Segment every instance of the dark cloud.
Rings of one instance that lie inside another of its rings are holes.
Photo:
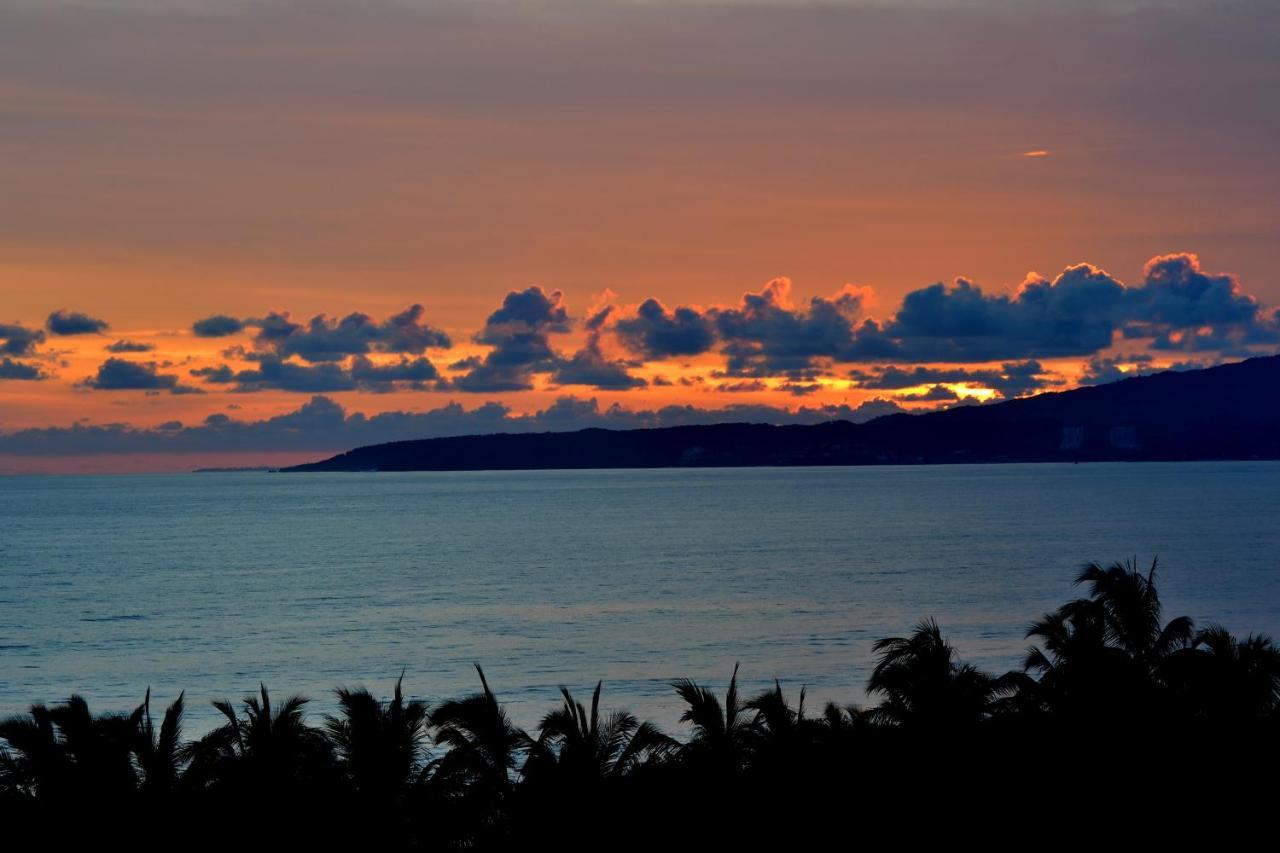
[[[291,321],[286,313],[271,313],[264,319],[251,322],[260,328],[256,340],[260,348],[268,349],[283,358],[295,355],[311,363],[341,361],[350,356],[377,352],[419,355],[429,348],[448,348],[453,344],[444,332],[423,322],[424,307],[416,304],[380,323],[365,313],[354,312],[338,319],[317,315],[304,325]]]
[[[400,361],[387,364],[378,364],[363,356],[354,356],[348,366],[335,362],[308,364],[283,359],[273,354],[247,354],[256,366],[238,371],[226,365],[194,369],[190,373],[209,384],[232,385],[235,392],[253,392],[271,390],[305,393],[349,391],[367,391],[383,393],[399,390],[424,390],[434,387],[439,375],[434,365],[425,357],[409,358],[401,357]]]
[[[483,363],[483,359],[478,356],[471,356],[454,361],[449,364],[449,369],[457,371],[472,370],[478,367]]]
[[[14,324],[0,324],[0,354],[15,356],[24,356],[33,354],[36,347],[45,341],[45,335],[43,331],[38,329],[30,329],[16,323]]]
[[[217,367],[208,367],[191,369],[190,374],[212,384],[229,384],[236,381],[237,372],[229,366],[224,364]]]
[[[416,390],[428,390],[439,377],[437,368],[425,357],[410,359],[402,356],[398,362],[386,364],[376,364],[363,356],[357,356],[352,359],[350,370],[352,379],[359,389],[377,392],[386,392],[403,389]]]
[[[1086,355],[1108,347],[1123,315],[1125,287],[1103,271],[1086,264],[1070,267],[1052,281],[1036,276],[1029,277],[1014,295],[988,294],[969,280],[958,279],[952,287],[937,284],[908,293],[895,317],[883,327],[883,336],[894,342],[895,358],[912,361],[942,361],[965,362]]]
[[[770,281],[759,293],[746,293],[737,308],[713,310],[712,314],[718,334],[725,345],[722,351],[727,357],[725,372],[732,376],[755,377],[782,375],[795,379],[812,378],[818,360],[849,361],[855,345],[854,324],[861,315],[869,292],[848,286],[832,298],[814,297],[805,308],[792,308],[789,298],[791,282],[782,278]]]
[[[901,395],[895,399],[905,402],[950,402],[960,400],[960,395],[954,390],[944,385],[934,385],[919,394]]]
[[[226,315],[213,315],[197,321],[192,324],[192,331],[195,336],[205,338],[214,338],[230,336],[244,331],[246,327],[245,321]]]
[[[1236,278],[1228,274],[1209,274],[1202,271],[1198,256],[1184,253],[1158,256],[1148,261],[1144,268],[1143,286],[1129,290],[1131,315],[1136,319],[1177,328],[1191,328],[1209,325],[1248,325],[1258,321],[1261,307],[1254,297],[1243,292]]]
[[[278,342],[301,330],[303,326],[290,320],[287,312],[276,312],[272,311],[263,318],[247,321],[247,324],[258,328],[256,339],[259,345],[272,347]]]
[[[601,353],[598,341],[594,339],[570,358],[558,360],[555,368],[551,375],[551,382],[557,385],[577,385],[588,386],[603,390],[625,390],[646,387],[648,383],[643,378],[629,374],[629,363],[622,360],[610,360]]]
[[[1257,299],[1243,291],[1237,279],[1229,274],[1210,274],[1202,271],[1197,255],[1183,253],[1154,257],[1145,265],[1143,285],[1128,290],[1127,321],[1124,331],[1125,338],[1151,338],[1155,350],[1198,352],[1215,351],[1238,357],[1257,354],[1256,347],[1280,343],[1280,320],[1264,315]]]
[[[450,388],[469,393],[495,393],[530,390],[532,386],[531,371],[514,366],[491,364],[486,360],[478,364],[467,373],[451,380],[449,384]]]
[[[681,306],[669,310],[657,299],[649,298],[640,303],[630,315],[615,320],[613,327],[618,338],[628,349],[648,359],[659,360],[683,356],[693,356],[709,351],[716,341],[714,320],[705,313],[691,307]]]
[[[99,333],[109,328],[108,323],[103,320],[91,317],[83,313],[69,311],[64,308],[53,312],[47,317],[46,328],[51,332],[58,335],[74,335]]]
[[[521,291],[510,291],[504,298],[503,305],[489,316],[483,331],[477,335],[477,342],[499,345],[511,334],[532,331],[557,332],[569,332],[570,322],[566,307],[562,304],[563,294],[558,290],[548,293],[536,285]]]
[[[714,391],[722,393],[749,393],[760,392],[768,390],[768,385],[762,381],[757,379],[721,383],[715,386]]]
[[[631,374],[628,369],[638,364],[622,359],[611,359],[603,353],[601,338],[606,321],[614,312],[614,306],[605,306],[588,317],[584,325],[588,335],[584,346],[569,358],[557,357],[550,379],[552,385],[576,385],[592,387],[601,390],[614,390],[619,391],[645,387],[649,384],[645,379]]]
[[[815,393],[821,390],[823,386],[819,383],[813,383],[793,382],[789,381],[780,385],[779,389],[787,392],[793,396],[807,396]]]
[[[1047,376],[1047,371],[1038,361],[1031,360],[1023,362],[1006,362],[998,369],[937,368],[921,366],[910,368],[890,366],[873,370],[855,369],[849,373],[861,388],[891,390],[906,389],[943,383],[985,387],[995,390],[1001,398],[1012,398],[1049,387],[1063,384],[1061,380]]]
[[[177,376],[158,373],[158,365],[154,362],[136,362],[112,357],[108,359],[98,367],[96,374],[84,381],[83,386],[103,391],[129,390],[164,391],[175,394],[192,393],[199,393],[198,389],[180,385]]]
[[[908,293],[895,317],[883,324],[865,324],[858,332],[853,360],[886,360],[968,362],[1092,355],[1110,347],[1118,335],[1130,339],[1150,339],[1154,349],[1220,352],[1237,356],[1259,354],[1257,347],[1280,343],[1280,324],[1262,314],[1257,300],[1242,291],[1234,276],[1206,274],[1193,254],[1157,256],[1147,263],[1142,283],[1128,288],[1107,273],[1086,263],[1070,267],[1052,281],[1033,275],[1012,295],[986,294],[974,283],[959,278],[952,287],[937,284]]]
[[[1079,381],[1079,385],[1100,385],[1145,374],[1151,371],[1149,366],[1153,359],[1147,354],[1134,353],[1127,355],[1118,355],[1110,357],[1095,356],[1087,361]]]
[[[0,361],[0,380],[16,380],[35,381],[47,378],[38,366],[23,362],[14,360],[8,357],[2,357]]]
[[[105,351],[115,354],[140,353],[149,352],[155,350],[155,345],[151,343],[136,342],[124,339],[121,339],[104,347]]]
[[[810,424],[836,420],[863,421],[904,410],[892,401],[875,399],[854,407],[846,405],[804,406],[794,410],[761,405],[734,405],[718,409],[704,409],[686,405],[638,411],[617,405],[602,408],[595,399],[563,397],[543,410],[527,415],[515,414],[505,405],[491,401],[469,411],[456,402],[425,412],[388,412],[370,416],[347,412],[338,402],[323,396],[316,396],[294,411],[259,421],[240,421],[220,412],[191,426],[172,421],[155,428],[138,428],[124,423],[24,429],[0,435],[0,453],[39,456],[124,453],[210,453],[224,451],[314,451],[318,455],[372,443],[455,435],[580,429],[590,427],[629,429],[731,422]]]
[[[556,371],[563,364],[549,343],[549,334],[569,332],[571,323],[560,291],[547,292],[537,285],[522,291],[509,291],[501,306],[488,317],[483,329],[474,336],[474,342],[493,347],[484,359],[465,374],[453,380],[452,387],[465,392],[496,392],[532,389],[532,375]]]
[[[1201,369],[1222,363],[1220,359],[1211,359],[1207,361],[1190,360],[1175,362],[1163,367],[1157,367],[1153,364],[1154,359],[1150,354],[1134,353],[1109,357],[1095,356],[1085,363],[1083,372],[1079,380],[1079,385],[1098,385],[1163,371],[1176,371]]]
[[[206,383],[235,385],[233,390],[240,392],[271,390],[310,393],[356,390],[356,384],[345,366],[331,362],[309,365],[284,360],[274,355],[264,354],[256,358],[256,367],[238,370],[222,365],[215,368],[199,368],[191,371],[192,375],[202,378]]]

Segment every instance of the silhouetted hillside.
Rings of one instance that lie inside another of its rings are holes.
[[[482,435],[405,441],[358,448],[324,461],[282,469],[288,471],[504,470],[537,469],[826,465],[1138,460],[1280,459],[1280,355],[1195,371],[1161,373],[1098,386],[982,406],[970,406],[926,414],[886,416],[861,425],[840,421],[810,426],[729,424],[621,431],[594,429],[563,433]]]

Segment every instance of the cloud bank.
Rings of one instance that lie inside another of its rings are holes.
[[[0,454],[55,456],[90,454],[183,453],[199,454],[245,451],[296,451],[335,452],[370,443],[471,434],[560,431],[593,427],[625,429],[733,422],[759,422],[781,424],[808,424],[840,419],[862,422],[878,416],[902,411],[894,402],[876,399],[854,407],[845,405],[803,406],[793,410],[769,406],[735,405],[717,409],[704,409],[686,405],[636,410],[617,405],[602,407],[595,398],[561,397],[548,407],[528,415],[517,414],[500,402],[488,402],[469,410],[455,401],[425,412],[388,412],[370,416],[349,411],[328,396],[316,395],[295,410],[263,420],[245,421],[217,412],[192,425],[174,421],[152,428],[140,428],[124,423],[24,429],[0,435]]]

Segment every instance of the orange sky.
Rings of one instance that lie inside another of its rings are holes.
[[[495,400],[519,415],[543,410],[564,395],[632,408],[839,405],[914,395],[932,386],[872,389],[848,373],[921,365],[978,370],[1035,358],[1043,390],[1074,385],[1090,358],[1142,356],[1141,369],[1275,352],[1273,311],[1280,303],[1280,164],[1276,155],[1279,16],[1268,3],[1003,3],[569,2],[226,4],[189,0],[158,12],[147,3],[8,3],[0,17],[0,323],[38,329],[61,307],[110,324],[101,334],[54,335],[13,359],[39,367],[43,380],[0,379],[0,470],[148,467],[146,450],[90,465],[72,442],[44,453],[2,438],[23,429],[126,422],[142,429],[219,414],[251,422],[298,410],[312,393],[210,384],[189,371],[223,365],[246,371],[265,350],[254,326],[231,338],[194,338],[191,323],[213,314],[253,320],[284,310],[296,321],[360,311],[378,322],[414,303],[454,346],[419,350],[449,381],[468,372],[447,365],[496,348],[473,340],[510,290],[561,291],[572,326],[544,335],[556,358],[568,359],[588,341],[584,320],[606,297],[626,317],[645,299],[731,312],[774,277],[790,278],[792,313],[850,283],[875,291],[849,322],[893,323],[909,293],[960,277],[1011,299],[1030,270],[1052,280],[1072,264],[1092,263],[1131,290],[1107,347],[988,348],[993,359],[954,358],[899,335],[899,358],[807,361],[805,369],[727,378],[724,331],[703,353],[662,359],[640,354],[607,325],[598,340],[601,356],[649,384],[625,390],[552,382],[548,371],[528,373],[532,391],[465,392],[445,381],[385,392],[322,390],[349,412],[430,411],[455,400],[469,410]],[[177,394],[87,387],[118,339],[153,345],[153,351],[121,355],[204,393]],[[1200,268],[1168,288],[1143,276],[1149,258],[1195,252]],[[234,453],[259,459],[283,452],[247,442]],[[384,366],[406,354],[375,349],[367,357]],[[950,390],[991,396],[980,384],[947,383]],[[715,388],[751,381],[767,389],[732,393]],[[780,386],[818,383],[822,388],[799,397]],[[1189,330],[1201,336],[1198,348],[1176,345]],[[221,354],[238,343],[249,359]],[[652,382],[699,377],[693,386]]]

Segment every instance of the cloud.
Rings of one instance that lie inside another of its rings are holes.
[[[64,308],[51,312],[46,321],[46,328],[54,334],[67,336],[72,335],[101,333],[110,327],[107,322],[79,312],[71,312]]]
[[[645,387],[648,383],[644,378],[629,374],[627,362],[620,360],[610,360],[601,353],[598,341],[594,339],[570,358],[558,360],[555,368],[551,375],[551,382],[557,385],[577,385],[588,386],[603,390],[626,390]]]
[[[699,355],[710,350],[716,341],[715,324],[711,317],[693,307],[681,306],[669,310],[657,299],[649,298],[642,302],[626,315],[615,320],[613,326],[615,333],[624,346],[647,359],[662,360],[677,357]]]
[[[1243,356],[1254,354],[1253,347],[1280,343],[1280,320],[1265,316],[1257,299],[1244,292],[1235,276],[1228,274],[1210,274],[1203,271],[1197,255],[1184,253],[1158,256],[1146,262],[1142,286],[1128,291],[1128,324],[1123,332],[1127,338],[1151,338],[1153,350],[1216,351]]]
[[[970,362],[1086,355],[1108,347],[1121,318],[1126,295],[1124,285],[1105,272],[1086,263],[1069,267],[1051,281],[1032,273],[1013,295],[987,294],[976,284],[960,277],[952,286],[936,284],[907,293],[895,317],[880,330],[865,330],[871,339],[880,335],[889,340],[896,360]]]
[[[45,335],[43,331],[38,329],[30,329],[20,324],[0,324],[0,354],[15,356],[24,356],[33,354],[37,346],[45,341]]]
[[[870,295],[869,289],[847,286],[831,298],[813,297],[805,308],[794,308],[790,301],[791,281],[785,277],[769,281],[760,292],[744,294],[737,309],[715,309],[713,317],[727,359],[725,371],[728,375],[746,377],[785,375],[794,378],[811,378],[820,360],[843,361],[850,359],[855,343],[854,324],[862,315]]]
[[[510,291],[504,298],[502,306],[488,317],[483,328],[473,337],[474,341],[492,348],[480,363],[471,368],[469,372],[453,380],[452,387],[465,392],[492,392],[526,390],[532,388],[532,375],[556,371],[562,362],[549,343],[549,334],[569,332],[571,325],[561,290],[546,292],[539,286],[532,286],[522,291]]]
[[[440,376],[436,367],[425,357],[410,359],[402,356],[398,362],[377,365],[364,356],[357,356],[352,359],[350,371],[352,379],[359,389],[380,392],[387,392],[400,389],[425,390]]]
[[[923,392],[916,394],[901,395],[896,399],[906,402],[944,402],[957,401],[962,398],[956,391],[944,385],[933,385]]]
[[[855,369],[849,373],[859,387],[869,389],[899,390],[944,383],[994,389],[1001,398],[1013,398],[1048,387],[1063,384],[1062,380],[1047,377],[1048,371],[1036,360],[1020,362],[1007,362],[997,369],[937,368],[918,366],[911,368],[889,366],[872,370]]]
[[[1091,355],[1108,349],[1118,337],[1152,340],[1152,348],[1220,352],[1243,356],[1260,353],[1258,347],[1280,342],[1280,323],[1263,315],[1255,298],[1243,292],[1234,276],[1204,273],[1195,255],[1177,254],[1154,257],[1146,265],[1142,282],[1128,287],[1106,272],[1087,263],[1069,267],[1051,281],[1032,273],[1012,295],[986,293],[977,285],[961,277],[951,286],[936,284],[907,293],[897,313],[885,323],[866,323],[859,329],[851,360],[896,360],[926,362],[973,362]]]
[[[842,419],[861,422],[903,410],[890,400],[874,399],[855,407],[845,405],[803,406],[794,410],[760,405],[734,405],[712,410],[685,405],[646,410],[613,405],[603,409],[594,398],[561,397],[544,409],[527,415],[516,414],[503,404],[490,401],[470,410],[455,402],[424,412],[393,411],[370,416],[348,412],[332,398],[317,395],[295,410],[263,420],[243,421],[218,412],[191,426],[172,421],[153,428],[141,428],[122,423],[24,429],[0,434],[0,453],[48,457],[79,454],[146,453],[214,453],[224,451],[336,452],[365,444],[434,437],[505,432],[533,432],[601,427],[615,429],[647,428],[730,422],[810,424]]]
[[[1079,380],[1079,385],[1098,385],[1163,371],[1175,371],[1200,369],[1221,363],[1220,359],[1205,361],[1190,360],[1171,363],[1164,367],[1156,367],[1152,355],[1141,353],[1132,353],[1105,357],[1095,356],[1085,363],[1083,372]]]
[[[809,383],[788,381],[778,386],[780,390],[784,390],[793,396],[807,396],[822,390],[823,386],[819,383]]]
[[[1225,325],[1251,325],[1259,319],[1260,307],[1256,298],[1243,292],[1237,279],[1229,274],[1207,274],[1201,268],[1199,259],[1195,254],[1182,253],[1154,257],[1145,264],[1143,286],[1129,290],[1130,308],[1133,319],[1180,328]]]
[[[732,382],[721,383],[715,387],[715,391],[721,393],[751,393],[760,392],[768,390],[768,385],[762,381],[755,379]]]
[[[83,382],[83,386],[102,391],[130,390],[167,391],[172,394],[200,393],[198,389],[180,385],[177,376],[158,373],[156,362],[136,362],[112,357],[108,359],[98,367],[96,374]]]
[[[225,364],[214,368],[199,368],[191,370],[191,375],[202,378],[206,383],[234,385],[234,390],[240,392],[275,390],[309,393],[356,390],[356,384],[349,372],[344,366],[333,362],[309,365],[284,360],[275,355],[266,354],[256,357],[256,367],[236,371]]]
[[[8,357],[2,357],[0,361],[0,380],[13,380],[36,381],[48,378],[38,366],[14,360]]]
[[[131,340],[121,339],[103,348],[108,352],[116,354],[141,353],[153,351],[156,347],[151,343],[136,342]]]
[[[576,385],[592,387],[601,390],[612,390],[619,391],[645,387],[649,384],[645,379],[631,374],[629,368],[637,365],[624,359],[612,359],[604,354],[601,340],[606,321],[614,312],[614,306],[605,306],[589,316],[584,325],[588,333],[584,346],[568,359],[557,356],[550,380],[553,385]]]
[[[364,356],[354,356],[348,365],[328,361],[315,364],[306,364],[280,358],[274,354],[250,353],[246,356],[257,366],[239,370],[223,365],[193,369],[189,372],[209,384],[232,385],[235,392],[251,392],[274,390],[301,393],[364,391],[383,393],[399,390],[425,390],[435,387],[440,373],[425,356],[412,359],[402,356],[398,362],[379,364]]]
[[[1151,372],[1149,366],[1153,359],[1150,355],[1138,353],[1126,355],[1122,354],[1110,357],[1094,356],[1085,363],[1084,370],[1079,380],[1079,385],[1099,385],[1134,377]]]
[[[305,325],[291,321],[288,314],[273,312],[263,319],[249,322],[259,328],[256,343],[283,358],[295,355],[311,363],[341,361],[350,356],[376,352],[419,355],[429,348],[449,348],[453,343],[444,332],[421,321],[426,310],[419,304],[415,304],[379,323],[367,314],[354,312],[339,319],[330,318],[323,314],[314,316]]]
[[[246,327],[245,322],[237,318],[226,315],[213,315],[197,321],[192,324],[192,331],[195,336],[205,338],[214,338],[230,336],[244,331]]]

